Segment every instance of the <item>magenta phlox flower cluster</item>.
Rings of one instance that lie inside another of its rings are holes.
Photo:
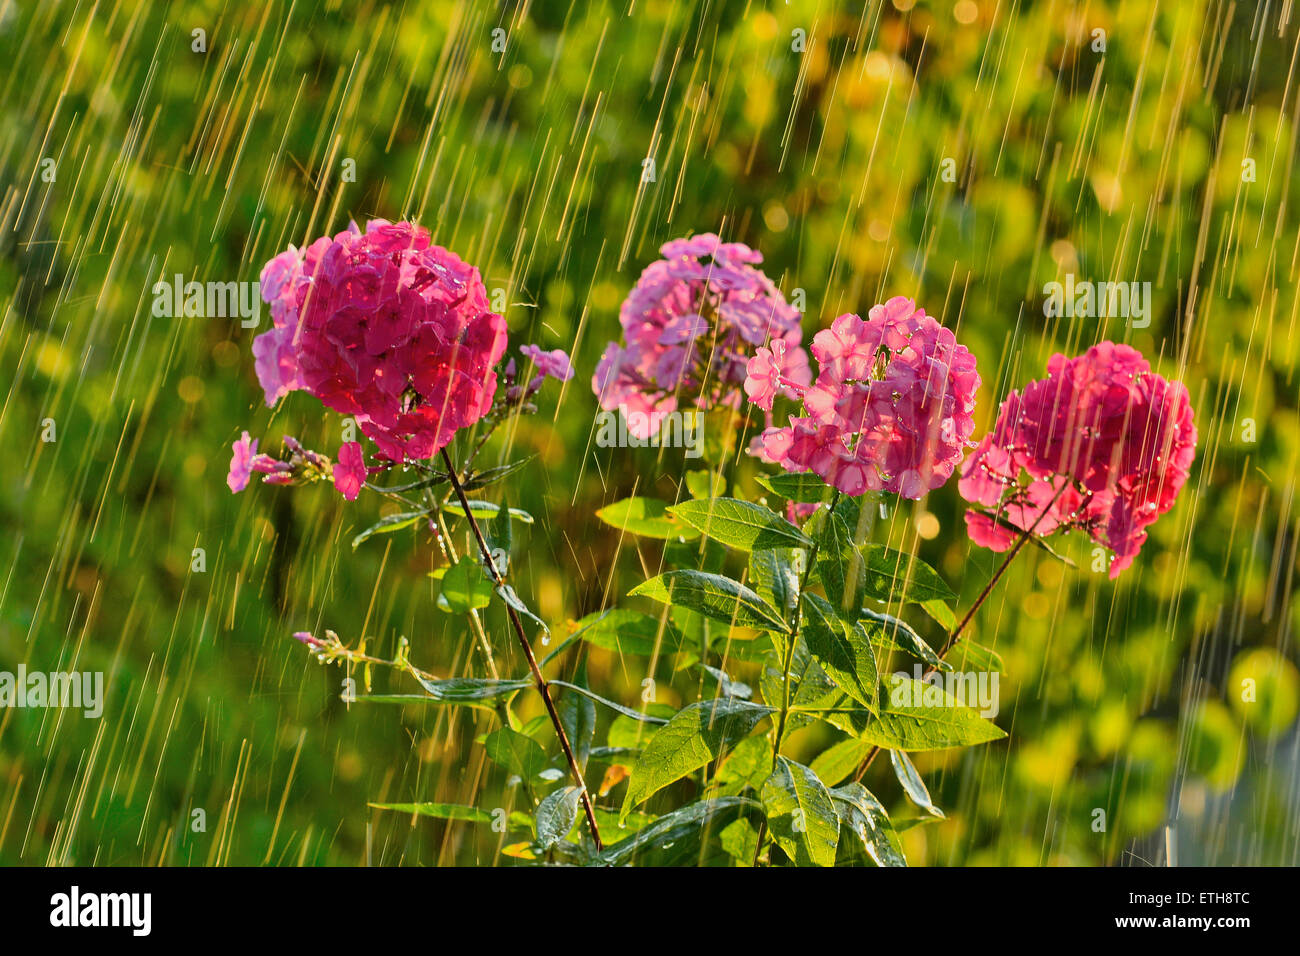
[[[958,489],[966,500],[986,510],[969,509],[965,518],[972,541],[999,552],[1009,549],[1021,530],[1044,536],[1058,530],[1080,529],[1115,554],[1108,571],[1112,579],[1131,564],[1147,537],[1146,528],[1172,507],[1194,460],[1197,433],[1186,387],[1157,375],[1138,351],[1126,345],[1105,341],[1072,359],[1056,353],[1048,363],[1048,377],[1010,394],[1002,405],[994,430],[983,439],[963,470]]]
[[[505,320],[491,311],[479,272],[449,251],[431,244],[428,232],[415,224],[372,220],[363,231],[354,224],[332,238],[321,238],[302,251],[292,248],[271,260],[262,272],[262,294],[271,306],[273,326],[254,341],[255,367],[269,406],[291,390],[305,389],[333,409],[352,417],[389,461],[427,460],[445,446],[457,431],[477,422],[491,407],[497,384],[494,368],[507,348]]]

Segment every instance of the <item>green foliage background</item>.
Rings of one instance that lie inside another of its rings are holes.
[[[981,435],[1006,391],[1042,374],[1047,358],[1107,338],[1128,341],[1190,388],[1201,438],[1198,459],[1177,508],[1158,523],[1135,566],[1112,586],[1081,541],[1065,542],[1076,569],[1038,552],[1018,562],[977,620],[975,637],[1004,656],[1000,743],[916,757],[948,820],[903,833],[910,860],[934,864],[1162,863],[1171,843],[1183,862],[1296,863],[1297,532],[1297,314],[1296,25],[1253,3],[827,3],[364,3],[56,3],[6,7],[0,19],[0,589],[0,669],[103,669],[109,696],[101,721],[57,711],[0,711],[0,863],[493,863],[502,838],[487,827],[376,813],[367,802],[433,800],[512,808],[517,796],[473,740],[493,725],[473,711],[348,707],[338,699],[342,672],[313,665],[289,633],[328,628],[390,657],[404,635],[418,664],[442,674],[483,673],[462,620],[437,611],[428,537],[414,532],[347,546],[376,516],[373,502],[344,505],[330,488],[226,490],[228,447],[244,427],[274,451],[285,432],[332,454],[340,440],[338,418],[301,394],[268,411],[253,376],[249,331],[230,318],[153,318],[150,288],[160,277],[248,281],[283,247],[370,217],[414,218],[506,292],[511,342],[572,349],[579,375],[488,454],[495,462],[535,453],[510,499],[539,518],[516,545],[516,587],[554,628],[619,601],[660,562],[659,550],[599,523],[595,510],[632,493],[683,496],[680,451],[596,449],[590,372],[617,327],[618,304],[665,239],[706,230],[756,245],[782,290],[806,292],[805,335],[893,294],[911,294],[979,357]],[[966,541],[955,484],[891,512],[880,539],[923,555],[970,602],[993,570],[992,557]],[[1043,318],[1042,285],[1064,277],[1152,282],[1151,326],[1127,329],[1121,319]],[[593,650],[586,664],[594,687],[635,703],[646,661]],[[658,662],[661,702],[694,700],[699,675]],[[505,670],[523,672],[498,609],[487,620]],[[868,781],[891,810],[907,804],[885,764]],[[736,462],[741,489],[757,496],[752,462]],[[1258,680],[1258,702],[1241,701],[1242,678]],[[193,548],[206,550],[206,570],[190,570]]]

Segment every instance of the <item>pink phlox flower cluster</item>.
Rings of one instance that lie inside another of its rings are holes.
[[[783,346],[788,376],[808,382],[806,356],[801,347],[800,316],[758,266],[763,256],[742,243],[725,243],[712,233],[667,242],[660,248],[664,258],[647,266],[619,311],[625,344],[610,342],[591,381],[603,409],[643,413],[629,420],[629,429],[637,438],[649,438],[658,414],[675,411],[681,398],[700,408],[739,404],[739,388],[746,378],[746,367],[757,348],[771,342]]]
[[[960,462],[974,429],[973,410],[980,381],[974,356],[956,341],[954,334],[905,297],[895,297],[869,311],[867,320],[845,313],[814,337],[811,350],[819,365],[817,380],[810,385],[799,381],[799,370],[778,347],[760,348],[748,364],[746,391],[753,403],[770,410],[775,394],[796,395],[802,401],[804,414],[791,417],[789,426],[767,428],[755,441],[750,451],[791,471],[812,471],[847,495],[860,495],[869,490],[886,490],[914,500],[946,482]]]
[[[1048,363],[1048,378],[1031,382],[1021,393],[1012,392],[1002,404],[994,430],[984,438],[964,467],[958,488],[965,499],[990,511],[969,510],[965,515],[969,534],[974,542],[999,552],[1010,548],[1020,529],[1044,536],[1058,530],[1079,529],[1115,553],[1108,572],[1112,579],[1131,564],[1147,537],[1146,528],[1172,507],[1194,460],[1197,435],[1187,389],[1179,382],[1170,382],[1154,372],[1139,352],[1129,346],[1105,341],[1072,359],[1056,353]]]
[[[292,248],[269,261],[262,274],[262,294],[271,305],[273,327],[254,341],[255,366],[269,406],[295,388],[306,390],[337,411],[354,417],[362,431],[376,442],[381,455],[393,461],[429,459],[446,445],[457,431],[478,421],[491,407],[497,384],[494,368],[506,349],[505,321],[490,310],[479,272],[445,249],[431,244],[428,232],[415,224],[372,220],[363,232],[354,224],[334,237],[319,239],[302,252]]]

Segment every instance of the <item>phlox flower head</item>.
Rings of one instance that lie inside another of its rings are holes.
[[[491,407],[497,384],[494,368],[507,348],[504,319],[490,310],[480,274],[453,253],[431,244],[428,232],[415,224],[372,220],[363,231],[354,224],[332,238],[322,237],[302,251],[291,248],[268,262],[262,274],[262,294],[271,306],[273,327],[254,340],[255,367],[269,406],[290,391],[304,389],[338,412],[354,417],[362,431],[375,442],[382,456],[394,462],[428,459],[442,449],[460,429],[476,423]]]
[[[807,358],[801,347],[800,316],[758,266],[763,256],[742,243],[724,243],[715,234],[703,234],[668,242],[660,248],[663,258],[648,265],[619,310],[624,342],[608,344],[591,383],[603,409],[623,408],[629,416],[629,430],[638,438],[651,438],[652,425],[683,402],[705,409],[721,405],[737,406],[748,363],[764,345],[770,354],[780,348],[787,376],[808,384]]]
[[[872,308],[865,320],[854,314],[842,315],[814,337],[811,350],[818,363],[817,380],[809,385],[805,371],[774,343],[771,349],[760,348],[748,363],[745,390],[753,403],[769,411],[776,394],[796,395],[804,408],[785,427],[770,426],[755,440],[752,452],[791,471],[812,471],[845,494],[860,495],[869,490],[886,490],[914,500],[947,481],[961,460],[975,426],[972,415],[980,382],[974,356],[945,328],[906,297],[896,297]]]
[[[1105,341],[1072,359],[1056,353],[1047,364],[1048,377],[1010,394],[1002,405],[993,431],[983,439],[963,469],[959,487],[964,499],[987,510],[972,509],[966,513],[967,530],[974,542],[1000,552],[1010,548],[1022,530],[1045,536],[1057,530],[1079,529],[1115,553],[1108,572],[1112,579],[1131,564],[1147,537],[1146,528],[1172,507],[1194,460],[1197,435],[1187,389],[1179,382],[1171,382],[1156,374],[1138,351],[1126,345]]]

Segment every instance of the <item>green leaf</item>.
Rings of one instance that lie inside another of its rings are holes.
[[[501,852],[506,856],[531,861],[544,861],[542,865],[562,865],[579,867],[591,865],[594,855],[587,844],[582,844],[575,841],[562,840],[549,848],[543,847],[537,841],[523,846],[511,845],[503,847]],[[527,830],[535,829],[534,819],[530,815]]]
[[[758,830],[749,819],[741,818],[730,823],[719,831],[719,842],[724,852],[741,866],[751,867],[758,851]]]
[[[606,744],[612,748],[623,748],[634,750],[639,754],[654,731],[652,727],[648,728],[645,724],[652,722],[661,726],[666,724],[677,713],[677,709],[667,704],[650,702],[645,704],[645,714],[632,715],[636,712],[619,710],[621,715],[612,721],[606,733]]]
[[[913,556],[878,544],[865,544],[860,549],[866,568],[864,587],[867,594],[881,601],[896,603],[902,601],[921,604],[932,601],[947,602],[956,596],[933,568]]]
[[[776,843],[798,865],[834,866],[839,833],[839,820],[828,789],[811,769],[782,755],[777,758],[777,765],[762,787],[761,796],[766,811],[768,826]]]
[[[734,498],[714,498],[685,501],[669,508],[669,513],[712,539],[730,547],[748,552],[765,548],[810,546],[812,541],[791,523],[760,505]]]
[[[448,482],[448,475],[444,473],[437,473],[431,476],[412,482],[394,486],[384,486],[367,483],[367,486],[377,491],[388,493],[405,493],[439,485]]]
[[[760,722],[774,712],[773,708],[736,698],[720,698],[697,702],[682,709],[646,743],[630,779],[623,806],[623,815],[661,789],[716,759],[732,744],[748,736]]]
[[[878,675],[874,654],[868,634],[859,622],[848,622],[839,618],[827,602],[816,595],[806,595],[806,606],[809,612],[805,620],[802,633],[810,652],[837,686],[851,698],[871,710],[877,706]]]
[[[762,630],[774,630],[789,633],[790,628],[779,612],[748,587],[724,576],[700,571],[681,570],[666,572],[645,582],[631,591],[631,595],[646,596],[662,603],[684,607],[725,623]]]
[[[680,646],[683,636],[667,622],[661,623],[658,618],[630,609],[615,608],[602,612],[595,612],[577,622],[579,629],[575,634],[594,646],[623,654],[651,656],[657,651],[662,654],[675,652]]]
[[[838,512],[820,511],[809,521],[809,530],[818,544],[815,572],[825,589],[828,599],[838,609],[852,608],[861,601],[858,596],[862,588],[864,560],[853,545],[852,532],[845,520]]]
[[[654,498],[630,497],[606,506],[596,512],[596,516],[603,522],[622,531],[656,539],[698,538],[698,532],[667,512],[668,503]]]
[[[748,812],[762,811],[757,801],[737,796],[729,796],[693,803],[664,815],[634,834],[607,847],[596,861],[605,866],[623,866],[640,857],[639,862],[660,865],[671,865],[697,861],[700,848],[707,833],[718,830]]]
[[[354,550],[363,542],[374,535],[391,533],[408,527],[429,515],[426,510],[411,512],[406,512],[385,516],[352,538],[351,546]]]
[[[740,741],[725,755],[712,779],[712,785],[718,787],[721,793],[739,794],[748,787],[757,792],[771,771],[772,756],[770,739],[767,734],[749,736]]]
[[[502,507],[494,503],[471,499],[468,503],[471,512],[476,519],[494,519],[503,511]],[[508,508],[508,515],[527,524],[534,524],[534,519],[528,512],[515,508]],[[466,512],[458,501],[448,502],[442,506],[444,511],[463,516]]]
[[[907,817],[898,818],[893,820],[894,829],[899,833],[904,832],[917,826],[939,822],[939,818],[928,815]]]
[[[911,761],[902,750],[890,750],[891,763],[898,779],[909,799],[917,806],[938,818],[944,818],[945,814],[932,800],[923,780]]]
[[[505,510],[500,515],[502,519],[484,523],[481,527],[493,567],[484,567],[484,574],[491,579],[494,568],[499,579],[505,579],[509,572],[509,567],[513,546],[513,520],[509,506],[508,489],[502,494],[502,504]]]
[[[736,662],[751,663],[761,662],[766,656],[772,645],[770,641],[765,639],[775,636],[770,631],[761,636],[755,636],[743,631],[735,632],[714,625],[711,629],[708,645],[709,652]],[[682,658],[680,666],[687,666],[693,663],[698,655],[688,654]]]
[[[545,851],[553,848],[566,838],[577,819],[582,792],[581,788],[572,785],[559,788],[544,797],[538,806],[535,817],[536,823],[537,842]]]
[[[1006,737],[1006,732],[971,708],[960,705],[940,689],[911,678],[893,677],[888,702],[882,705],[877,716],[861,711],[826,715],[828,722],[884,749],[914,751],[936,750],[983,743]]]
[[[1030,542],[1053,558],[1061,562],[1072,569],[1077,569],[1077,563],[1069,557],[1057,551],[1043,538],[1037,535],[1030,535]]]
[[[414,673],[415,678],[428,695],[424,699],[412,694],[413,699],[437,703],[481,705],[482,701],[501,696],[509,695],[533,685],[531,680],[523,679],[452,678],[437,680],[424,678]]]
[[[792,732],[800,727],[814,723],[819,716],[800,712],[800,708],[815,709],[829,707],[846,700],[842,691],[831,679],[820,664],[809,651],[806,640],[801,637],[795,643],[791,667],[792,709],[787,721],[787,732]],[[760,687],[764,701],[779,703],[783,697],[783,682],[778,660],[778,667],[766,666],[760,680]]]
[[[974,671],[1001,672],[1005,670],[1004,662],[999,654],[993,650],[968,640],[962,640],[954,646],[949,656],[955,669],[965,671]]]
[[[806,557],[804,549],[777,548],[751,552],[749,563],[751,580],[758,594],[777,608],[783,618],[790,618],[798,601],[800,578],[797,568]]]
[[[640,755],[640,750],[629,748],[604,746],[606,747],[593,747],[591,753],[591,759],[596,761],[626,763]],[[662,722],[666,723],[666,719]]]
[[[549,635],[549,628],[543,620],[529,609],[527,605],[519,598],[511,585],[504,584],[493,588],[493,593],[518,613],[526,617],[541,627],[544,633]]]
[[[668,723],[667,719],[647,713],[640,712],[617,703],[594,693],[584,687],[559,680],[549,680],[547,686],[556,686],[571,690],[586,697],[596,703],[602,704],[620,714],[640,722],[662,725]]]
[[[803,503],[819,503],[827,500],[833,491],[820,477],[810,472],[804,473],[786,473],[774,475],[761,475],[757,477],[758,483],[766,489],[787,500]]]
[[[841,494],[833,510],[851,530],[854,541],[866,541],[875,523],[875,509],[880,493],[869,493],[861,499]]]
[[[501,480],[519,470],[532,461],[535,455],[530,456],[508,464],[487,469],[483,471],[473,473],[463,482],[462,487],[465,491],[476,490]]]
[[[867,608],[860,608],[859,613],[867,622],[867,632],[873,639],[887,646],[900,647],[922,660],[932,667],[942,670],[952,670],[951,665],[940,659],[935,651],[920,636],[911,626],[894,616]]]
[[[935,599],[921,602],[922,609],[946,631],[951,632],[956,626],[957,620],[953,612],[944,600]]]
[[[419,694],[369,694],[365,695],[357,695],[355,699],[356,703],[399,705],[397,706],[430,704],[438,702],[425,695]],[[478,706],[485,706],[480,703]]]
[[[693,498],[702,499],[720,496],[726,489],[726,480],[723,475],[706,470],[694,470],[686,473],[685,479],[689,493]]]
[[[486,735],[484,745],[488,756],[497,764],[509,772],[530,781],[548,766],[548,761],[545,753],[537,742],[526,735],[507,727],[502,727]]]
[[[854,737],[848,737],[826,749],[813,760],[810,768],[829,786],[834,786],[853,773],[871,751],[874,745]]]
[[[475,807],[444,803],[427,802],[425,803],[369,803],[368,806],[374,809],[399,812],[450,820],[469,821],[477,823],[492,823],[492,814],[485,810]]]
[[[571,692],[564,695],[557,707],[561,721],[580,768],[584,770],[590,755],[596,729],[597,718],[595,704],[591,697],[580,692]],[[578,677],[585,683],[585,666]]]
[[[464,613],[474,609],[486,607],[491,601],[493,586],[479,563],[467,555],[462,555],[453,565],[448,568],[442,578],[439,607],[457,613]]]
[[[752,697],[752,689],[749,685],[734,679],[723,670],[697,661],[693,666],[706,674],[716,682],[719,696],[738,697],[747,699]]]
[[[859,783],[852,783],[830,790],[842,827],[853,834],[877,866],[903,867],[907,865],[902,853],[900,842],[884,808],[876,798]]]
[[[618,841],[632,835],[653,823],[656,818],[650,814],[638,812],[631,814],[628,818],[621,820],[617,812],[595,805],[594,810],[603,840],[607,847]],[[531,827],[531,818],[528,825]]]

